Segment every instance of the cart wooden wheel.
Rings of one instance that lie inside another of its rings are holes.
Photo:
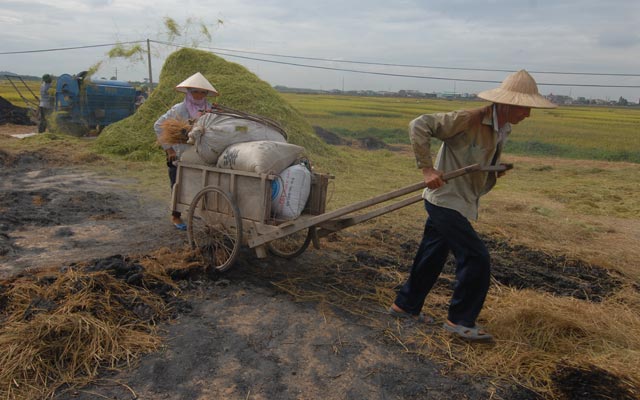
[[[268,248],[271,253],[279,257],[290,259],[296,257],[304,252],[311,242],[313,235],[313,227],[308,229],[298,231],[279,239],[274,240],[268,243]]]
[[[242,220],[237,206],[231,199],[230,194],[216,187],[208,186],[197,193],[190,205],[188,215],[188,226],[187,231],[189,242],[193,250],[200,256],[207,267],[211,267],[219,271],[225,271],[231,267],[237,258],[242,242]]]

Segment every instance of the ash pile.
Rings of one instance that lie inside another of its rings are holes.
[[[35,124],[28,115],[29,109],[21,107],[14,106],[12,103],[0,96],[0,124],[5,124],[10,123],[20,125],[35,125]]]

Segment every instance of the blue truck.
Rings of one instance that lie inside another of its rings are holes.
[[[129,82],[115,80],[97,79],[87,76],[87,72],[83,71],[76,75],[63,74],[57,78],[55,97],[55,123],[58,130],[81,136],[92,132],[99,133],[105,126],[128,117],[135,112],[136,90]]]

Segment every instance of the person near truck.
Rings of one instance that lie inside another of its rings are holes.
[[[197,120],[203,113],[212,111],[212,105],[207,99],[208,95],[214,97],[219,95],[218,91],[212,85],[199,71],[176,86],[176,90],[185,94],[184,101],[175,105],[157,120],[154,125],[154,129],[159,142],[166,154],[166,160],[171,188],[173,189],[176,181],[177,169],[176,162],[180,157],[181,153],[190,145],[184,144],[169,144],[163,143],[160,139],[162,128],[162,122],[168,119]],[[186,224],[183,223],[180,212],[172,211],[171,220],[175,227],[180,230],[186,230]]]
[[[39,112],[39,120],[38,133],[42,133],[46,131],[47,127],[47,119],[52,109],[52,98],[49,93],[52,83],[52,77],[48,74],[44,74],[42,77],[42,81],[40,87]]]
[[[439,276],[450,252],[454,255],[456,262],[455,274],[456,280],[443,329],[460,338],[472,341],[491,341],[493,336],[476,323],[488,292],[490,279],[490,259],[489,252],[469,221],[477,219],[479,198],[492,189],[501,173],[478,171],[447,181],[443,181],[443,174],[469,165],[494,166],[499,165],[501,153],[512,126],[529,117],[531,108],[552,108],[557,107],[539,94],[536,82],[524,69],[508,76],[498,88],[481,92],[477,96],[491,102],[488,106],[475,109],[421,115],[409,124],[409,133],[418,168],[422,170],[423,178],[427,187],[423,193],[424,205],[428,214],[421,242],[416,254],[407,280],[399,290],[395,300],[388,310],[391,315],[401,318],[413,318],[430,324],[434,320],[421,312],[426,298]],[[432,138],[440,139],[442,143],[434,164],[432,160],[430,143]]]

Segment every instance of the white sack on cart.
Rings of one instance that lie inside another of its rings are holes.
[[[272,198],[271,211],[277,218],[289,220],[298,218],[304,209],[310,193],[311,185],[311,173],[307,167],[301,164],[296,164],[285,169],[276,180],[272,181]]]
[[[189,139],[188,143],[195,145],[197,152],[203,160],[210,164],[215,164],[220,154],[230,145],[237,143],[264,140],[286,143],[286,140],[280,132],[264,124],[254,121],[233,116],[223,115],[212,113],[207,113],[198,119],[189,133]]]
[[[194,146],[188,146],[181,154],[179,160],[185,163],[201,165],[207,165],[207,162],[200,157],[196,150]]]
[[[238,143],[231,145],[225,149],[219,157],[217,163],[217,167],[252,172],[278,174],[299,159],[304,151],[303,147],[292,144],[270,141],[252,141],[250,142]]]

